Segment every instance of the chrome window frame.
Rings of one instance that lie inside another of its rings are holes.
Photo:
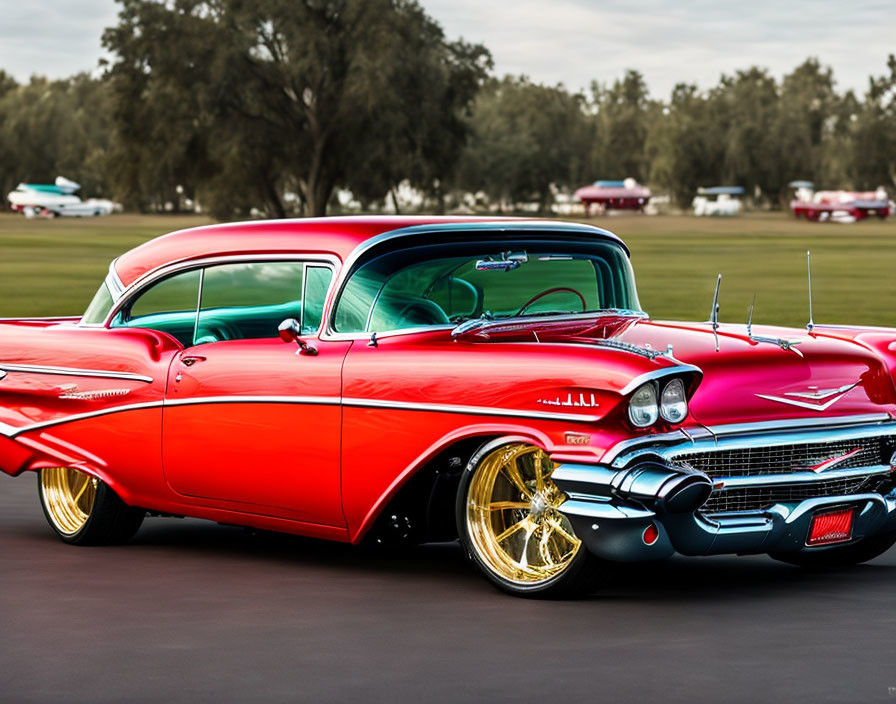
[[[355,266],[364,254],[386,242],[399,238],[450,232],[462,232],[469,235],[514,232],[533,234],[547,234],[552,236],[565,234],[576,235],[588,235],[618,245],[630,262],[631,252],[623,240],[611,232],[593,226],[570,223],[542,223],[523,220],[517,222],[511,221],[495,221],[416,225],[382,233],[366,240],[355,247],[344,262],[334,281],[335,285],[328,293],[328,300],[324,314],[326,324],[321,327],[320,339],[327,341],[344,341],[369,340],[374,333],[378,339],[389,337],[447,330],[452,330],[456,324],[432,325],[381,331],[351,332],[339,332],[334,329],[337,299],[342,293]],[[632,281],[637,295],[637,283],[633,275]],[[634,311],[647,317],[647,313],[643,311]]]
[[[163,265],[143,274],[128,286],[123,289],[103,323],[83,327],[99,327],[111,329],[111,323],[122,308],[159,280],[178,273],[200,268],[200,279],[204,277],[204,270],[211,266],[226,264],[268,262],[302,262],[303,270],[302,296],[304,295],[305,277],[305,269],[309,264],[330,269],[333,274],[326,293],[325,310],[331,298],[340,268],[340,259],[332,254],[291,252],[279,254],[258,254],[220,255],[195,259],[181,260]],[[197,301],[196,320],[198,321],[201,301],[202,287],[200,283]],[[322,318],[321,328],[312,335],[319,335],[324,326]]]

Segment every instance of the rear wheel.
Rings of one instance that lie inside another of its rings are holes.
[[[521,442],[498,441],[486,445],[472,458],[460,482],[456,511],[459,535],[467,556],[486,577],[500,588],[514,595],[540,597],[572,596],[586,592],[596,584],[597,559],[590,555],[561,509],[566,497],[550,479],[555,465],[541,448]]]
[[[869,561],[881,555],[891,548],[896,542],[896,532],[871,536],[851,545],[830,548],[822,551],[787,553],[773,553],[770,557],[783,562],[802,567],[819,569],[843,567],[859,564]]]
[[[64,542],[80,545],[94,545],[126,543],[137,532],[144,518],[145,511],[127,506],[108,485],[96,478],[72,468],[48,468],[40,471],[38,483],[41,506],[50,525]]]

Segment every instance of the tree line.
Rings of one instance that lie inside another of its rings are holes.
[[[494,77],[492,57],[485,46],[447,38],[439,24],[412,0],[120,0],[119,24],[106,30],[101,40],[110,57],[97,75],[81,74],[58,81],[35,76],[22,85],[0,70],[0,189],[4,194],[21,181],[48,181],[60,173],[79,182],[87,195],[110,197],[141,211],[180,209],[195,201],[218,217],[321,215],[335,204],[337,189],[348,189],[365,209],[377,209],[405,182],[424,194],[426,209],[442,212],[461,203],[463,194],[476,193],[487,203],[510,209],[520,202],[538,202],[546,211],[559,190],[568,192],[593,180],[632,177],[670,194],[679,205],[687,205],[700,185],[740,185],[760,205],[776,207],[785,200],[791,179],[809,179],[824,187],[896,188],[896,57],[892,56],[862,95],[838,91],[832,70],[811,57],[779,81],[764,68],[751,67],[723,76],[709,90],[681,82],[665,100],[651,96],[642,75],[632,69],[610,84],[593,83],[587,91],[538,84],[525,77]]]

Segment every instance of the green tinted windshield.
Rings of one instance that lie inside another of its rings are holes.
[[[383,255],[364,264],[352,274],[338,301],[335,318],[336,332],[371,332],[453,324],[475,317],[503,318],[521,315],[545,315],[590,312],[608,309],[639,310],[631,268],[626,253],[619,245],[608,242],[571,243],[519,242],[512,245],[466,244],[410,248]]]

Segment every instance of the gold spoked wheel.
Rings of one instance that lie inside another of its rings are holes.
[[[516,584],[533,585],[556,577],[569,567],[581,547],[581,543],[568,519],[559,510],[566,497],[551,480],[555,465],[542,449],[522,443],[501,446],[482,459],[470,482],[467,504],[467,521],[471,543],[480,558],[490,570],[503,579]]]
[[[68,536],[74,535],[80,531],[87,522],[94,508],[98,484],[97,479],[77,470],[69,468],[50,468],[41,470],[40,478],[42,493],[47,514],[59,532]]]

